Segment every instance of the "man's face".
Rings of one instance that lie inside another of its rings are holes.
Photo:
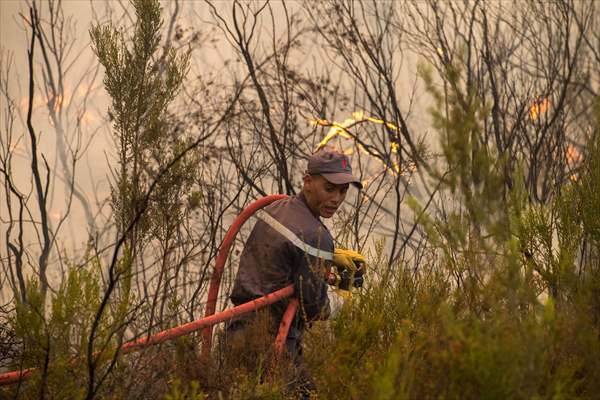
[[[342,203],[346,196],[349,184],[333,184],[320,175],[305,175],[303,191],[309,207],[313,214],[324,218],[328,218],[332,217]]]

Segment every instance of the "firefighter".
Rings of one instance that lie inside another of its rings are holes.
[[[289,385],[305,394],[314,389],[314,383],[303,366],[301,342],[304,329],[311,321],[327,319],[330,313],[330,306],[327,294],[327,285],[332,263],[341,257],[335,257],[333,237],[320,219],[332,217],[344,201],[350,185],[362,190],[361,182],[354,176],[347,156],[337,151],[320,150],[309,158],[301,192],[296,196],[276,201],[256,214],[258,219],[247,241],[240,259],[239,267],[230,299],[234,305],[243,304],[294,283],[295,295],[300,301],[300,306],[287,336],[285,347],[295,369],[293,376],[296,381]],[[251,343],[250,337],[261,337],[250,332],[248,326],[259,319],[266,324],[270,334],[275,335],[289,300],[283,300],[273,305],[258,319],[256,314],[243,316],[229,323],[226,335]],[[347,253],[341,259],[347,260]],[[272,336],[267,339],[272,344]]]

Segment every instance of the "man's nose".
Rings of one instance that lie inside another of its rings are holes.
[[[344,193],[341,191],[336,191],[335,194],[335,198],[336,204],[338,204],[342,202],[344,198]]]

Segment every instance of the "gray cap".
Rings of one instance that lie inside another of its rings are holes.
[[[334,184],[343,184],[350,183],[354,184],[357,188],[362,189],[362,185],[359,179],[353,176],[350,162],[347,156],[342,153],[335,151],[322,149],[310,156],[308,163],[307,173],[311,175],[321,175],[330,182]]]

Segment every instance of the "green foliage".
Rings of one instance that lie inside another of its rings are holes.
[[[598,144],[591,143],[577,178],[565,183],[553,201],[545,205],[529,204],[524,186],[517,173],[512,179],[512,189],[499,196],[504,178],[503,161],[489,152],[464,143],[478,136],[477,122],[462,125],[448,120],[452,118],[483,118],[484,110],[461,111],[461,103],[456,96],[449,116],[437,115],[440,130],[444,128],[446,140],[455,145],[446,149],[448,171],[437,175],[453,203],[446,206],[445,214],[430,214],[413,198],[408,203],[426,234],[429,245],[416,270],[400,264],[391,269],[386,267],[383,242],[379,241],[371,258],[369,279],[376,281],[348,300],[334,320],[313,326],[305,340],[305,357],[318,384],[319,398],[340,399],[594,399],[600,391],[600,278],[597,226],[599,193],[598,188]],[[476,173],[469,165],[476,159],[486,167]],[[477,108],[477,100],[462,102]],[[239,380],[249,379],[249,375],[242,375]]]
[[[434,128],[438,130],[445,163],[440,166],[444,171],[434,171],[434,177],[440,180],[444,187],[457,196],[457,201],[468,215],[464,216],[460,213],[454,214],[455,220],[451,231],[465,222],[463,218],[469,218],[471,224],[468,229],[478,233],[484,224],[498,236],[506,232],[506,195],[504,191],[504,177],[503,160],[484,145],[482,122],[488,112],[482,105],[473,88],[464,87],[460,68],[456,66],[449,66],[446,72],[447,89],[443,91],[435,85],[431,72],[426,68],[421,68],[423,78],[428,92],[433,96],[434,104],[430,109]]]
[[[432,112],[434,125],[440,133],[444,164],[431,175],[440,183],[443,203],[439,213],[430,213],[413,197],[407,203],[426,236],[427,245],[416,268],[401,263],[387,267],[383,239],[377,240],[365,288],[346,301],[334,320],[315,324],[305,337],[305,359],[318,384],[319,398],[340,399],[594,399],[600,391],[600,100],[596,106],[597,121],[586,148],[584,160],[571,179],[560,186],[551,201],[544,204],[530,204],[518,163],[509,170],[503,157],[482,145],[482,123],[488,113],[472,90],[466,87],[459,67],[451,66],[445,71],[443,91],[437,87],[429,71],[423,70],[423,78],[435,102]],[[134,1],[138,20],[132,39],[111,26],[95,27],[91,33],[96,52],[106,70],[106,87],[113,100],[111,112],[120,149],[120,170],[113,200],[122,228],[128,223],[154,173],[164,162],[164,155],[178,154],[186,141],[168,137],[167,109],[184,77],[189,55],[178,56],[171,48],[160,56],[160,8],[157,1]],[[18,303],[10,326],[23,347],[22,356],[13,366],[39,368],[26,385],[0,390],[0,395],[24,398],[83,398],[87,382],[86,355],[90,331],[101,301],[99,267],[96,263],[87,269],[71,267],[64,282],[46,305],[36,279],[27,283],[27,303]],[[285,391],[289,377],[268,367],[273,338],[260,329],[240,344],[240,348],[209,366],[198,365],[192,336],[156,350],[149,376],[161,375],[163,380],[151,381],[155,394],[166,399],[232,398],[281,399],[298,397]],[[165,179],[136,238],[166,238],[184,215],[177,210],[197,207],[202,194],[192,190],[188,179],[193,171],[193,160],[184,160]],[[135,248],[127,246],[115,272],[120,279],[95,336],[100,362],[113,358],[130,307]],[[138,365],[125,358],[117,363],[116,383],[122,366],[134,374]],[[182,305],[176,296],[166,306],[175,313]],[[244,355],[259,367],[245,369],[240,361]],[[114,391],[129,392],[113,382]],[[111,397],[111,393],[99,391],[98,397]]]
[[[273,322],[269,312],[259,311],[251,323],[241,332],[221,332],[218,336],[218,344],[208,365],[203,365],[200,370],[200,383],[207,394],[212,398],[221,398],[234,400],[255,399],[273,400],[278,399],[296,398],[291,394],[287,384],[295,378],[290,374],[293,369],[288,358],[276,359],[274,355],[275,334],[272,330]]]
[[[318,384],[319,399],[506,399],[594,399],[600,391],[600,273],[597,223],[599,191],[598,187],[599,135],[594,134],[578,176],[565,184],[551,203],[530,205],[519,173],[511,178],[511,191],[499,191],[505,178],[502,160],[484,149],[463,143],[478,136],[477,121],[486,111],[460,110],[466,103],[477,109],[476,99],[461,103],[456,96],[456,108],[449,117],[440,114],[436,117],[447,141],[456,144],[446,150],[448,171],[438,174],[452,202],[443,215],[427,213],[415,199],[408,200],[430,243],[416,270],[400,264],[391,269],[386,266],[383,241],[378,241],[370,261],[370,276],[375,282],[347,300],[336,318],[326,323],[316,323],[305,337],[305,358]],[[235,389],[228,392],[229,398],[296,398],[276,390],[278,386],[260,379],[262,373],[226,368],[219,374],[227,374]],[[468,128],[445,119],[473,118]],[[479,171],[464,165],[465,161],[478,163]],[[470,146],[470,150],[461,154],[459,149]]]
[[[190,51],[179,54],[174,48],[161,49],[161,34],[162,24],[160,3],[156,0],[134,0],[133,5],[136,12],[137,20],[133,33],[130,37],[109,23],[93,27],[90,32],[94,51],[105,70],[104,85],[112,100],[109,115],[113,122],[114,134],[119,163],[119,167],[115,169],[116,182],[112,189],[112,203],[120,230],[124,230],[131,222],[141,207],[145,195],[153,179],[164,166],[188,144],[189,139],[181,136],[170,126],[168,108],[175,98],[182,85],[189,66]],[[144,239],[147,235],[164,240],[170,237],[180,222],[185,208],[185,194],[190,191],[193,180],[195,160],[191,157],[186,157],[173,167],[161,181],[151,200],[150,208],[131,235],[130,242],[135,243]],[[137,246],[132,245],[135,254]]]
[[[308,356],[314,375],[319,379],[319,393],[327,399],[428,399],[433,398],[466,399],[544,398],[593,399],[600,393],[600,257],[598,242],[600,162],[598,123],[588,145],[585,159],[576,176],[562,186],[552,201],[544,205],[529,203],[519,172],[510,177],[511,187],[502,182],[507,178],[502,157],[481,147],[479,122],[487,115],[476,98],[461,88],[460,71],[454,67],[447,71],[445,93],[440,92],[425,71],[425,80],[437,103],[433,112],[433,119],[443,138],[442,146],[447,168],[433,174],[440,181],[445,203],[443,213],[430,214],[413,198],[408,203],[426,234],[429,246],[415,271],[401,264],[390,270],[381,262],[370,262],[375,273],[380,270],[382,279],[345,304],[337,318],[309,334]]]
[[[22,343],[21,359],[14,360],[14,368],[38,368],[27,383],[19,389],[20,398],[38,398],[42,392],[51,398],[83,398],[87,387],[87,346],[92,325],[98,310],[101,298],[100,287],[99,264],[93,262],[89,270],[77,267],[69,267],[66,279],[55,294],[50,297],[49,309],[46,311],[38,281],[33,278],[27,284],[27,303],[17,302],[15,316],[9,321],[16,336]],[[112,359],[118,340],[116,333],[121,330],[127,306],[126,301],[120,298],[111,303],[112,311],[101,318],[96,337],[96,343],[101,343],[103,351],[96,354],[97,360],[101,362]]]
[[[187,384],[183,384],[180,380],[174,380],[169,393],[165,395],[165,400],[203,400],[207,398],[200,389],[200,384],[196,381],[191,381]]]
[[[330,324],[310,333],[308,340],[308,356],[313,374],[319,379],[319,393],[326,399],[411,399],[448,398],[452,399],[557,398],[593,398],[599,389],[600,344],[597,339],[599,330],[590,317],[587,309],[575,304],[558,308],[550,298],[545,304],[536,301],[522,302],[514,309],[507,306],[512,292],[503,287],[511,281],[485,283],[478,293],[487,298],[488,312],[478,314],[464,309],[456,296],[456,290],[442,274],[432,271],[422,271],[416,275],[399,268],[384,289],[379,287],[368,290],[355,297]],[[536,289],[520,287],[523,292]]]
[[[297,396],[286,395],[282,386],[282,385],[271,382],[261,382],[260,373],[255,374],[241,374],[237,375],[235,385],[226,398],[233,400],[243,400],[247,399],[266,400],[281,400],[290,398],[294,398]]]

